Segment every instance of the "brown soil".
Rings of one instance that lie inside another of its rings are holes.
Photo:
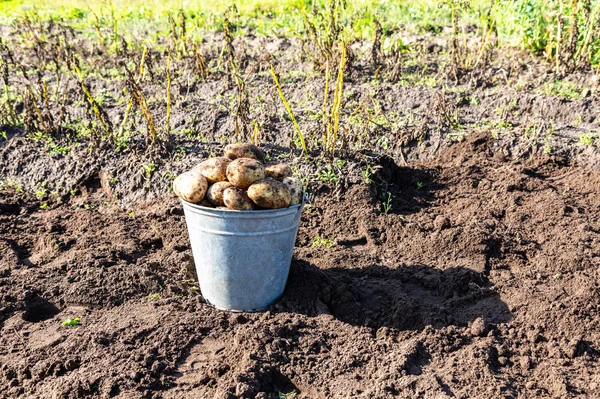
[[[233,314],[217,311],[205,303],[199,294],[182,209],[174,197],[163,197],[126,209],[111,200],[101,177],[81,180],[82,194],[64,197],[61,204],[49,201],[49,209],[40,209],[40,199],[8,189],[0,194],[0,397],[237,398],[278,398],[280,393],[296,392],[301,398],[396,397],[444,398],[593,397],[600,396],[600,317],[599,312],[600,174],[563,158],[543,156],[511,160],[489,135],[474,134],[426,159],[401,168],[390,158],[357,153],[347,159],[347,178],[337,184],[313,184],[314,202],[305,210],[286,293],[267,313]],[[367,162],[377,170],[372,186],[362,182],[358,173]],[[392,210],[386,215],[379,210],[383,190],[393,193]],[[336,241],[335,247],[311,247],[316,235]],[[80,326],[64,327],[59,323],[70,317],[81,317]]]
[[[172,178],[233,140],[234,121],[230,101],[236,90],[222,71],[199,80],[192,58],[178,60],[173,79],[172,133],[167,142],[148,150],[141,117],[131,119],[133,135],[122,153],[106,143],[56,132],[36,141],[20,129],[0,124],[0,179],[13,187],[0,190],[0,398],[278,398],[294,391],[300,398],[537,398],[600,397],[600,274],[600,165],[597,146],[580,144],[580,134],[598,132],[600,117],[597,88],[572,100],[539,92],[556,78],[549,66],[514,51],[500,50],[492,64],[454,81],[447,72],[447,50],[415,38],[420,50],[407,53],[400,84],[376,79],[368,43],[356,42],[354,63],[345,79],[342,164],[333,163],[338,182],[323,183],[316,177],[327,161],[315,150],[309,163],[289,149],[294,134],[268,73],[265,55],[273,55],[285,93],[310,141],[322,135],[318,119],[325,84],[293,39],[245,37],[235,40],[251,97],[251,117],[261,124],[260,139],[271,159],[288,160],[308,181],[314,200],[304,211],[286,293],[267,313],[229,314],[206,305],[199,291],[181,205],[168,191]],[[124,114],[123,81],[113,79],[121,60],[87,45],[73,46],[98,69],[86,81],[93,93],[104,93],[104,111],[117,122]],[[163,71],[155,66],[142,83],[157,122],[165,119]],[[64,84],[70,122],[85,118],[86,112],[77,80]],[[32,46],[23,46],[16,40],[15,53],[27,69],[46,64]],[[223,37],[208,35],[202,49],[209,63],[218,60]],[[360,105],[380,120],[349,124],[349,114]],[[584,84],[592,81],[592,73],[578,72],[560,79]],[[49,151],[49,142],[71,147],[66,154]],[[61,321],[80,316],[80,326],[61,327]],[[361,174],[370,166],[373,183],[366,184]],[[312,246],[317,236],[329,240],[330,246]],[[157,67],[167,55],[152,51]],[[42,68],[50,87],[55,76]],[[63,112],[51,103],[49,114]],[[387,194],[391,208],[382,213]],[[18,37],[13,29],[5,36]]]

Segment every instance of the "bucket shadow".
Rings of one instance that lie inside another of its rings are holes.
[[[494,324],[507,322],[512,318],[507,305],[491,289],[491,285],[484,275],[471,269],[459,267],[442,270],[420,265],[403,266],[396,269],[380,266],[375,266],[359,269],[347,269],[341,268],[321,269],[310,263],[303,260],[294,260],[285,293],[273,310],[304,314],[312,317],[322,314],[330,314],[337,319],[350,324],[375,328],[388,327],[403,330],[420,330],[428,326],[439,329],[449,325],[466,326],[469,322],[481,317],[488,323]]]

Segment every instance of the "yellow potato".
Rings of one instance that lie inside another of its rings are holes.
[[[248,196],[255,204],[263,208],[271,209],[284,208],[289,206],[291,202],[291,194],[289,188],[281,182],[271,178],[266,178],[251,185],[248,189]]]
[[[277,180],[283,181],[282,180],[287,177],[291,177],[293,173],[289,165],[282,163],[272,164],[265,167],[267,177],[271,177]]]
[[[216,157],[214,158],[210,158],[202,162],[193,169],[199,171],[203,175],[204,175],[210,185],[211,184],[221,181],[227,181],[226,171],[228,166],[231,161],[229,158],[223,157]]]
[[[235,186],[243,189],[247,189],[254,182],[265,178],[265,168],[259,161],[247,158],[238,158],[230,163],[227,169],[227,179]]]
[[[285,177],[282,182],[289,188],[291,195],[291,205],[293,205],[301,203],[303,198],[303,185],[301,181],[297,178],[293,177]]]
[[[198,171],[190,171],[181,174],[173,181],[173,190],[176,195],[187,202],[196,203],[200,203],[204,198],[208,185],[206,178]]]
[[[224,190],[228,188],[233,186],[230,182],[226,181],[222,181],[212,184],[208,189],[206,195],[206,199],[215,206],[224,206],[223,198],[223,194]]]
[[[240,144],[230,144],[226,146],[224,152],[226,157],[233,160],[240,158],[248,158],[257,160],[263,162],[265,157],[263,152],[256,146],[252,144],[246,143],[242,143]]]
[[[251,210],[255,208],[254,203],[250,199],[245,191],[239,188],[235,187],[231,187],[224,190],[223,194],[223,198],[225,206],[229,209],[234,210]]]

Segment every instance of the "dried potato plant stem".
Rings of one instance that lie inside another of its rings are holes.
[[[276,88],[281,99],[292,120],[293,124],[300,139],[302,147],[303,152],[308,155],[307,145],[303,134],[291,108],[285,97],[280,85],[278,77],[272,64],[270,66],[270,72],[273,78]]]

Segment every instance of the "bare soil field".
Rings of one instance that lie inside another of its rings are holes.
[[[210,100],[235,92],[222,75],[189,87],[177,86],[180,96],[171,121],[193,127],[203,138],[176,135],[147,153],[132,139],[127,152],[72,144],[69,153],[49,152],[46,145],[20,129],[4,126],[7,139],[0,142],[0,176],[20,181],[21,189],[5,188],[0,191],[0,398],[280,398],[293,393],[299,398],[537,398],[600,397],[600,251],[600,183],[598,147],[582,145],[580,135],[597,130],[600,111],[597,96],[585,95],[572,100],[536,91],[553,78],[544,66],[515,51],[498,54],[498,63],[454,83],[452,91],[424,85],[372,84],[370,67],[357,61],[346,84],[350,102],[375,97],[384,111],[406,115],[406,121],[377,135],[353,126],[332,170],[319,152],[309,161],[290,152],[291,125],[270,102],[255,112],[263,120],[262,147],[272,159],[288,159],[307,180],[313,199],[304,210],[286,292],[267,312],[238,314],[219,311],[207,304],[200,295],[181,204],[168,190],[172,177],[222,149],[233,128],[233,117]],[[289,82],[285,91],[297,104],[323,86],[318,75]],[[279,69],[292,65],[295,44],[283,38],[263,45],[278,53]],[[250,84],[266,98],[276,98],[267,76],[257,73]],[[93,92],[117,93],[123,88],[100,78],[87,81]],[[261,71],[259,44],[248,39],[248,67]],[[430,76],[439,76],[435,43],[427,48]],[[80,316],[80,326],[63,327],[61,321]],[[586,81],[590,76],[575,72],[572,81]],[[526,81],[518,91],[513,87],[518,79]],[[318,100],[305,106],[319,109]],[[113,113],[109,100],[103,108]]]

